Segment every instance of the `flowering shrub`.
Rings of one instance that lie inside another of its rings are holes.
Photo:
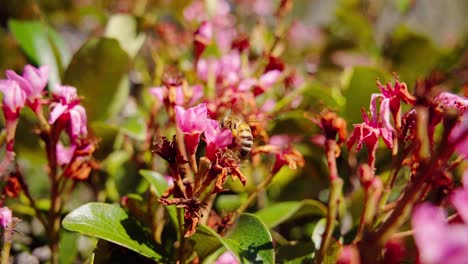
[[[342,1],[331,14],[313,1],[194,0],[190,1],[117,1],[99,6],[76,0],[69,7],[38,4],[28,7],[8,0],[6,32],[0,34],[0,48],[11,45],[13,61],[0,61],[5,73],[0,81],[2,122],[0,168],[0,223],[3,235],[1,264],[14,260],[18,263],[237,263],[465,263],[468,246],[468,178],[467,167],[468,115],[464,70],[467,52],[460,39],[436,45],[421,34],[398,28],[385,32],[385,45],[376,41],[381,21],[376,8],[389,9],[352,1]],[[425,5],[418,1],[401,1],[398,12],[409,14]],[[18,7],[34,10],[29,20],[20,20],[8,11]],[[318,15],[310,9],[327,13],[331,21],[321,24],[310,22]]]

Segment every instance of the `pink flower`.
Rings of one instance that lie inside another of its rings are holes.
[[[367,115],[363,109],[362,114],[364,121],[363,123],[354,125],[354,129],[352,134],[348,140],[347,145],[350,150],[357,140],[357,148],[358,152],[362,147],[362,144],[365,143],[368,149],[369,155],[369,165],[373,165],[375,158],[375,154],[379,137],[382,137],[384,141],[388,148],[393,148],[392,133],[388,128],[382,126],[381,124],[374,120],[370,121]]]
[[[252,7],[254,12],[259,16],[268,16],[273,14],[275,6],[274,7],[274,2],[270,0],[256,0],[253,4],[253,6]]]
[[[20,110],[24,107],[26,99],[26,94],[20,87],[16,81],[10,80],[0,80],[0,90],[3,94],[3,99],[2,106],[4,113],[6,119],[18,119]]]
[[[468,109],[468,99],[465,98],[448,92],[443,92],[434,98],[433,102],[438,105],[439,105],[445,109],[448,108],[456,109],[460,111],[462,113],[466,112]]]
[[[205,140],[207,144],[206,151],[206,156],[212,161],[215,157],[216,151],[221,148],[231,145],[233,143],[233,139],[232,132],[228,129],[222,130],[218,121],[212,119],[208,119],[206,127],[204,132],[205,136]]]
[[[272,70],[265,73],[257,79],[253,78],[247,78],[241,81],[238,86],[238,90],[241,91],[245,91],[250,90],[253,86],[254,88],[254,94],[257,95],[264,93],[265,91],[269,89],[278,81],[280,76],[281,76],[281,71],[277,70]]]
[[[200,134],[205,131],[205,129],[207,122],[207,111],[206,104],[202,103],[197,106],[190,108],[186,110],[182,107],[178,106],[174,106],[176,118],[176,122],[178,127],[184,134],[184,139],[187,150],[190,155],[195,153],[200,139]]]
[[[36,68],[30,65],[26,65],[23,72],[23,76],[18,75],[17,73],[11,70],[7,70],[6,73],[8,79],[16,81],[20,86],[22,90],[26,93],[28,101],[32,103],[40,97],[45,87],[46,87],[49,75],[49,69],[47,65],[44,65],[38,68]]]
[[[54,103],[52,103],[52,111],[50,112],[49,123],[54,124],[58,120],[63,123],[63,125],[67,126],[67,131],[73,142],[79,137],[87,135],[87,120],[86,111],[83,106],[79,105],[79,99],[75,87],[57,85],[56,89],[53,91]]]
[[[454,191],[451,197],[451,201],[453,205],[454,205],[463,221],[467,224],[468,224],[468,170],[465,170],[463,177],[463,187],[458,189]]]
[[[459,122],[453,129],[450,134],[449,139],[451,142],[455,144],[455,150],[466,159],[468,158],[468,111],[464,111],[466,112],[461,116],[461,120]]]
[[[57,163],[60,165],[65,165],[69,163],[73,157],[76,147],[76,145],[72,145],[68,147],[63,146],[63,144],[59,142],[58,144],[57,142],[56,149]]]
[[[360,263],[359,254],[358,250],[353,246],[351,245],[347,245],[346,247],[345,245],[339,255],[336,263],[339,264],[358,264]]]
[[[374,93],[371,97],[370,110],[373,122],[377,122],[379,116],[377,113],[377,100],[381,98],[380,109],[380,117],[382,121],[384,126],[390,131],[395,131],[390,121],[390,114],[392,114],[394,120],[397,120],[398,116],[400,112],[400,99],[409,104],[415,104],[415,98],[409,94],[407,87],[405,83],[399,83],[397,78],[395,84],[393,88],[390,83],[387,83],[386,87],[382,85],[378,80],[377,84],[382,93],[378,94]]]
[[[8,225],[12,220],[12,211],[7,207],[4,207],[0,208],[0,225],[4,227],[2,228],[6,228]]]
[[[6,122],[6,131],[7,151],[12,152],[13,150],[14,140],[19,117],[20,111],[24,106],[26,99],[26,94],[20,87],[17,82],[10,80],[0,80],[0,90],[3,94],[2,108],[3,112]],[[10,154],[11,157],[15,155]]]
[[[446,215],[442,208],[434,206],[428,203],[424,203],[415,209],[412,216],[412,225],[414,229],[414,238],[419,251],[419,258],[422,263],[427,264],[450,263],[465,263],[468,258],[468,226],[463,224],[448,224],[446,221]]]

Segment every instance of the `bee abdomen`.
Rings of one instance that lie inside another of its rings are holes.
[[[246,126],[239,126],[239,132],[237,138],[237,142],[239,146],[239,152],[242,158],[245,158],[250,152],[252,148],[253,142],[253,137],[251,133],[250,127],[248,125]]]

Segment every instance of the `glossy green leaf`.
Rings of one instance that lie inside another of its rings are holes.
[[[132,58],[136,55],[143,44],[145,39],[145,33],[138,33],[137,28],[137,21],[135,17],[130,15],[124,14],[116,14],[111,17],[108,22],[105,32],[105,36],[117,39],[122,47]]]
[[[153,186],[157,196],[160,197],[166,192],[169,187],[169,185],[167,181],[164,177],[164,176],[154,171],[148,170],[140,170],[139,173]],[[165,206],[166,210],[167,210],[172,221],[175,225],[178,221],[177,220],[177,216],[176,207],[174,206]]]
[[[283,246],[278,248],[277,258],[279,263],[297,264],[308,263],[312,263],[313,258],[315,249],[313,242],[300,242],[293,245]]]
[[[208,227],[201,225],[197,228],[197,232],[191,238],[194,243],[195,250],[202,260],[203,258],[214,252],[219,248],[223,246],[231,252],[240,263],[252,263],[256,262],[265,263],[275,263],[275,255],[273,245],[272,237],[264,223],[257,217],[251,214],[241,214],[228,233],[225,237],[222,237]]]
[[[49,83],[53,85],[60,83],[61,77],[60,79],[61,74],[68,63],[70,58],[69,52],[63,40],[57,32],[43,23],[34,20],[28,21],[10,20],[8,25],[10,30],[18,43],[34,64],[41,65],[48,65],[50,72]]]
[[[128,118],[127,118],[121,126],[121,130],[128,135],[136,139],[137,140],[141,140],[141,141],[145,140],[147,134],[146,133],[146,125],[145,121],[142,116],[132,116]]]
[[[360,66],[354,68],[351,73],[345,88],[344,94],[346,98],[346,105],[342,114],[346,119],[349,128],[352,128],[353,123],[363,123],[361,112],[362,107],[368,111],[370,103],[370,100],[372,93],[380,93],[380,91],[376,84],[376,80],[379,79],[383,84],[387,81],[384,74],[379,69],[368,67]]]
[[[306,117],[304,111],[296,110],[298,111],[291,111],[284,114],[278,116],[274,118],[272,130],[272,134],[280,134],[301,135],[305,134],[307,135],[314,134],[318,131],[319,127],[312,122],[311,120]]]
[[[77,87],[79,94],[85,98],[81,101],[86,109],[89,120],[106,120],[112,117],[118,112],[125,102],[126,96],[122,96],[122,93],[128,95],[129,83],[121,83],[125,79],[129,68],[130,59],[126,52],[121,48],[117,40],[106,38],[94,38],[85,43],[73,57],[65,73],[64,83]]]
[[[76,209],[67,215],[62,222],[63,227],[68,230],[103,239],[122,246],[134,251],[144,256],[157,260],[161,260],[163,256],[157,244],[152,240],[151,235],[137,220],[130,217],[120,206],[102,203],[88,203]]]
[[[294,201],[278,203],[267,207],[254,214],[259,217],[268,228],[272,228],[284,222],[292,220],[308,215],[314,215],[320,217],[325,216],[327,210],[325,206],[321,203],[317,201],[313,200],[305,200],[301,201]]]
[[[70,264],[74,262],[78,253],[77,240],[79,236],[77,233],[67,232],[69,231],[62,231],[60,237],[60,242],[59,246],[60,250],[59,258],[60,260],[59,262],[63,264]]]

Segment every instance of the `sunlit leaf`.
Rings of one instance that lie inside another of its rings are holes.
[[[145,38],[145,34],[137,32],[137,22],[136,18],[130,15],[124,14],[116,14],[111,17],[108,22],[105,32],[105,36],[117,39],[124,50],[133,58],[137,53],[141,47],[144,42]]]
[[[167,181],[164,177],[164,176],[154,171],[146,170],[140,170],[139,173],[153,186],[157,196],[160,197],[166,192],[169,187],[169,185]],[[173,223],[176,224],[177,222],[177,216],[176,207],[174,206],[167,206],[165,207],[169,214]]]
[[[258,217],[250,214],[241,214],[239,218],[234,224],[225,237],[222,237],[208,227],[201,225],[197,228],[197,232],[191,238],[194,243],[195,250],[200,257],[202,259],[214,252],[222,246],[226,248],[233,254],[236,259],[242,263],[251,263],[255,262],[268,263],[275,263],[275,257],[272,238],[267,228]]]
[[[121,95],[121,89],[128,91],[129,84],[122,85],[122,79],[125,78],[129,68],[130,60],[127,54],[115,39],[103,38],[94,38],[85,43],[73,57],[71,62],[65,73],[64,83],[77,87],[79,95],[84,96],[82,103],[85,106],[89,120],[106,120],[112,117],[121,107],[125,101],[126,97]]]
[[[380,91],[376,84],[376,80],[379,79],[384,84],[387,80],[381,70],[369,67],[358,66],[358,67],[353,68],[347,83],[345,85],[345,89],[344,94],[346,98],[346,105],[342,114],[346,119],[349,129],[354,124],[363,122],[361,112],[361,107],[367,110],[369,109],[371,94],[374,93],[380,93]]]
[[[68,230],[103,239],[130,249],[144,256],[157,260],[161,260],[164,254],[160,250],[160,246],[153,241],[150,234],[137,220],[132,218],[119,206],[102,203],[88,203],[76,209],[67,215],[62,222],[63,227]]]
[[[50,72],[49,82],[51,85],[51,90],[56,83],[60,83],[60,76],[70,59],[70,54],[63,40],[57,32],[42,22],[33,20],[29,21],[9,20],[9,28],[18,43],[34,64],[41,65],[48,65]]]
[[[308,215],[312,215],[316,216],[321,217],[325,216],[327,210],[325,206],[321,203],[317,201],[313,200],[305,200],[301,201],[294,201],[278,203],[267,207],[255,213],[265,224],[267,227],[272,228],[284,222],[292,220]]]

